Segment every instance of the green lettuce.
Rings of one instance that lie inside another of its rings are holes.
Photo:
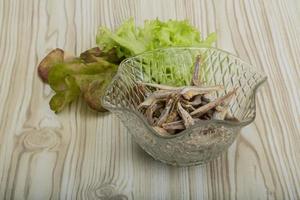
[[[133,19],[129,19],[122,24],[116,31],[112,31],[105,27],[100,27],[96,39],[97,44],[105,53],[116,47],[118,58],[126,57],[130,57],[143,52],[165,47],[183,46],[206,47],[210,47],[216,40],[216,33],[210,33],[206,39],[202,39],[199,31],[194,27],[186,20],[183,21],[171,20],[164,22],[157,19],[155,20],[146,20],[143,27],[136,27],[134,23]]]
[[[48,83],[55,94],[50,101],[50,108],[56,113],[61,111],[70,103],[75,100],[80,96],[82,96],[86,103],[93,109],[99,111],[105,111],[100,102],[100,98],[103,94],[106,87],[116,72],[121,59],[118,59],[114,50],[105,53],[101,52],[99,48],[93,48],[84,52],[78,57],[72,57],[64,60],[64,51],[60,49],[56,49],[49,53],[40,64],[38,70],[40,76],[44,82]]]
[[[120,58],[127,58],[146,51],[150,51],[155,49],[169,47],[211,47],[216,40],[216,34],[214,33],[209,34],[207,38],[203,39],[201,36],[200,32],[187,21],[169,20],[165,22],[158,20],[149,20],[145,21],[144,26],[136,27],[132,18],[124,22],[116,31],[112,31],[104,27],[100,28],[97,35],[97,45],[105,52],[107,52],[114,48],[116,49],[117,55]],[[149,64],[151,62],[143,64],[143,71],[151,77],[153,81],[163,84],[167,84],[176,86],[189,84],[190,77],[190,73],[185,73],[184,77],[179,69],[175,66],[165,64],[164,66],[156,66]],[[170,58],[163,57],[159,57],[155,60],[165,60]],[[165,76],[161,76],[162,71],[164,72]],[[155,58],[149,58],[149,60],[153,60]]]

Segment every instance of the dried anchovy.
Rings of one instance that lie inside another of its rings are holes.
[[[194,125],[194,121],[190,114],[181,106],[180,102],[178,102],[178,112],[180,116],[181,116],[184,122],[185,127],[187,128],[193,125]]]
[[[148,96],[138,107],[144,114],[149,122],[159,135],[164,136],[177,133],[193,125],[201,120],[208,120],[212,119],[236,121],[239,121],[229,113],[229,104],[237,89],[229,92],[223,96],[216,98],[213,94],[217,91],[225,89],[221,85],[211,86],[202,86],[199,77],[199,73],[201,62],[201,57],[198,56],[194,66],[194,73],[191,82],[191,86],[177,87],[152,83],[140,83],[144,87],[148,88],[143,91],[153,91],[152,94],[143,96]]]
[[[146,100],[139,105],[138,108],[139,109],[143,107],[147,107],[151,105],[156,99],[162,99],[166,98],[174,93],[175,92],[164,90],[158,90],[160,91],[156,91],[147,98],[146,99]]]
[[[170,112],[171,106],[172,108],[172,104],[174,100],[175,99],[170,98],[167,104],[166,105],[165,109],[162,111],[161,115],[156,123],[157,126],[161,126],[167,119]]]
[[[183,108],[190,112],[196,110],[196,108],[194,108],[191,104],[187,103],[189,104],[185,104],[183,101],[182,104],[181,104]]]
[[[219,85],[215,86],[206,86],[200,87],[192,86],[188,86],[182,89],[180,93],[185,99],[189,100],[193,97],[197,95],[205,94],[216,91],[224,89],[223,88],[223,86]]]
[[[214,101],[216,98],[217,97],[210,95],[212,94],[204,94],[202,97],[202,101],[206,102],[207,103]]]
[[[213,101],[206,104],[207,105],[202,106],[195,110],[196,111],[191,112],[191,115],[198,116],[200,116],[207,112],[209,110],[217,106],[218,105],[219,105],[223,102],[228,98],[235,94],[236,90],[234,90],[230,92],[224,96],[220,97]]]
[[[146,112],[146,116],[150,124],[154,124],[154,120],[153,116],[155,111],[158,109],[162,108],[163,106],[162,104],[158,104],[159,102],[159,100],[154,100],[156,101],[153,101],[151,105],[147,108]]]
[[[196,61],[194,67],[194,73],[192,78],[191,85],[200,86],[201,84],[199,77],[200,66],[202,62],[202,58],[200,55],[196,57]]]
[[[177,110],[177,104],[180,99],[180,97],[177,93],[174,98],[174,101],[170,110],[169,115],[166,121],[167,122],[171,122],[176,120],[179,116]]]
[[[201,95],[196,95],[193,100],[194,101],[188,102],[191,104],[189,105],[195,106],[199,106],[202,102],[202,100]]]

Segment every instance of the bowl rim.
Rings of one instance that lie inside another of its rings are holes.
[[[255,120],[256,116],[256,94],[259,87],[267,80],[267,76],[253,65],[248,63],[242,59],[235,55],[227,51],[214,47],[188,47],[182,46],[180,47],[173,47],[159,48],[154,50],[148,51],[143,52],[131,57],[125,59],[120,63],[116,74],[113,78],[110,83],[106,88],[104,94],[101,98],[101,102],[104,108],[108,110],[125,110],[134,114],[144,123],[148,130],[156,136],[163,139],[172,139],[182,137],[191,133],[193,129],[204,125],[213,124],[220,124],[225,126],[236,127],[242,127],[247,125],[251,123]],[[131,60],[139,57],[153,52],[166,51],[171,49],[190,50],[211,49],[217,51],[225,53],[234,58],[239,60],[239,62],[244,64],[248,67],[253,68],[256,73],[260,74],[263,78],[255,85],[249,98],[253,101],[255,111],[254,112],[254,116],[251,118],[243,120],[238,122],[221,120],[214,119],[208,120],[201,120],[195,124],[191,126],[177,134],[165,136],[159,134],[150,126],[143,114],[138,111],[126,108],[125,107],[121,108],[114,107],[107,103],[106,103],[105,99],[107,95],[107,91],[109,91],[114,84],[114,83],[121,75],[122,70],[126,67],[125,63]]]

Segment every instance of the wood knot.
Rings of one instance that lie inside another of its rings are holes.
[[[23,135],[23,142],[24,148],[30,151],[52,150],[53,150],[60,145],[61,141],[60,133],[55,130],[48,128],[44,128],[39,130],[33,129],[23,132],[22,137]]]
[[[104,200],[128,200],[128,198],[127,196],[123,194],[119,194],[115,188],[115,186],[111,184],[105,184],[101,186],[95,191],[97,197]]]

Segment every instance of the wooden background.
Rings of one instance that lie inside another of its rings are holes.
[[[85,0],[0,0],[0,199],[165,199],[300,199],[300,0],[295,0],[248,0]],[[172,19],[188,19],[205,34],[216,31],[218,35],[217,46],[235,54],[257,67],[268,75],[268,81],[258,95],[257,117],[255,122],[244,129],[237,140],[223,156],[206,165],[186,168],[175,168],[155,161],[138,147],[116,117],[110,114],[102,115],[92,112],[83,102],[77,101],[57,116],[49,110],[48,102],[53,94],[49,87],[43,84],[38,77],[36,71],[37,64],[52,48],[59,47],[76,54],[95,45],[95,35],[99,24],[114,28],[132,15],[138,24],[149,18]]]

